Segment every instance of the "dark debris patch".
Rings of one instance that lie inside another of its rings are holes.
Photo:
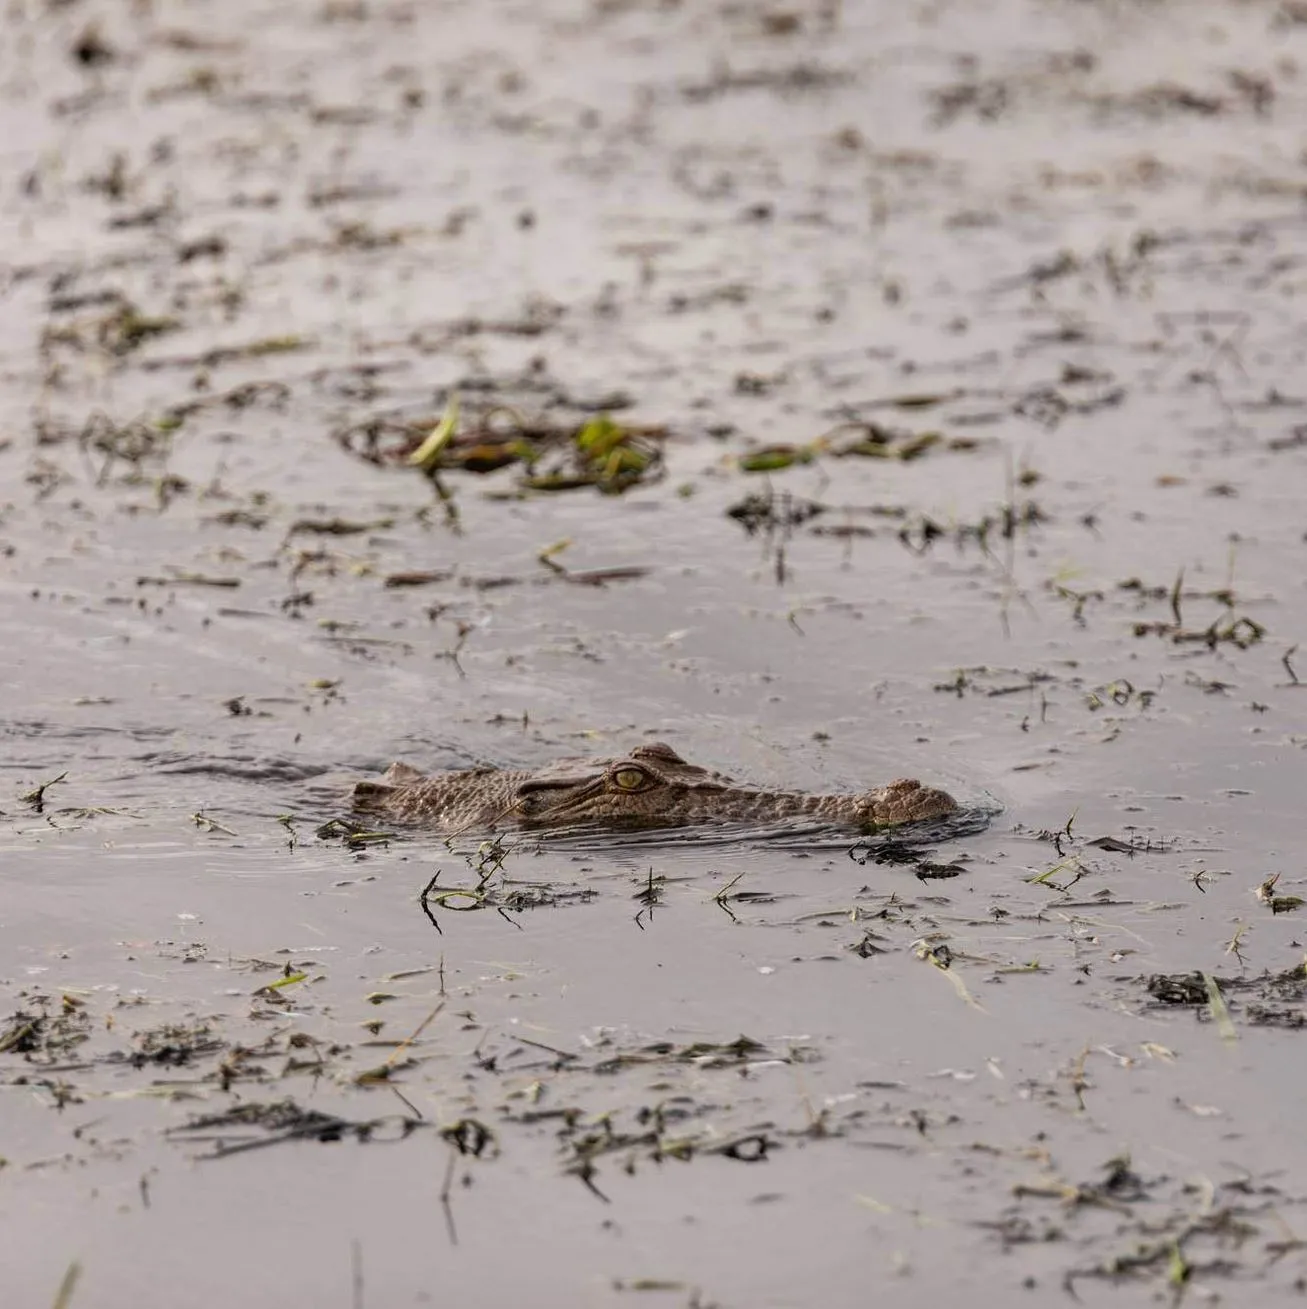
[[[571,903],[588,903],[598,895],[596,888],[567,886],[547,883],[527,883],[505,882],[502,891],[502,907],[511,912],[519,912],[530,909],[559,907]]]
[[[340,840],[348,849],[358,851],[374,845],[384,845],[395,839],[395,833],[375,829],[350,818],[336,817],[315,829],[315,836],[322,841]]]
[[[770,1121],[735,1126],[741,1108],[717,1095],[710,1099],[678,1090],[674,1071],[679,1065],[748,1077],[763,1067],[811,1062],[819,1056],[808,1046],[775,1050],[744,1034],[730,1042],[696,1042],[684,1045],[662,1041],[622,1050],[588,1064],[573,1057],[555,1060],[549,1067],[555,1077],[574,1081],[589,1074],[610,1077],[639,1070],[666,1070],[653,1084],[658,1097],[648,1104],[620,1104],[594,1111],[573,1102],[555,1108],[505,1109],[507,1120],[523,1126],[553,1124],[565,1174],[579,1178],[599,1199],[608,1199],[597,1183],[601,1160],[613,1158],[618,1169],[633,1176],[641,1161],[657,1163],[715,1157],[746,1163],[761,1163],[787,1139],[840,1134],[819,1114],[800,1127],[783,1128]],[[508,1072],[514,1052],[510,1051],[495,1070]],[[556,1097],[566,1092],[556,1079],[549,1087]]]
[[[211,1146],[203,1158],[219,1158],[292,1141],[335,1143],[351,1138],[361,1143],[404,1140],[419,1129],[431,1127],[424,1120],[403,1115],[392,1115],[363,1120],[354,1120],[315,1110],[306,1110],[290,1098],[279,1101],[241,1104],[220,1113],[196,1117],[183,1127],[169,1129],[165,1134],[171,1139]]]
[[[302,1032],[277,1031],[247,1044],[223,1030],[219,1018],[176,1020],[128,1033],[118,1013],[93,1014],[89,1002],[69,993],[50,995],[35,993],[21,995],[23,1006],[0,1024],[0,1085],[41,1085],[52,1093],[54,1106],[104,1092],[101,1073],[120,1079],[142,1073],[153,1092],[167,1098],[188,1098],[227,1091],[238,1082],[263,1083],[302,1072],[322,1074],[329,1060],[346,1052],[346,1047],[321,1043]],[[277,999],[277,993],[266,986],[257,991],[251,1017],[265,1017],[260,1011]],[[186,1070],[185,1078],[170,1078],[166,1070]],[[131,1003],[119,1001],[114,1010],[132,1009]],[[74,1073],[83,1075],[75,1084],[69,1076]]]
[[[191,1024],[168,1024],[136,1034],[133,1040],[135,1049],[129,1057],[133,1067],[140,1068],[150,1065],[176,1067],[191,1065],[197,1061],[217,1054],[227,1049],[227,1042],[216,1036],[208,1023]]]
[[[61,352],[80,354],[97,353],[120,360],[151,340],[181,330],[181,321],[172,316],[147,314],[128,301],[115,302],[107,312],[89,315],[82,319],[56,326],[47,326],[42,334],[40,351],[49,359]]]
[[[1061,1288],[1076,1301],[1081,1300],[1077,1284],[1091,1280],[1117,1284],[1132,1282],[1154,1286],[1158,1299],[1178,1304],[1186,1286],[1212,1288],[1213,1282],[1263,1280],[1285,1255],[1302,1248],[1303,1243],[1290,1235],[1288,1241],[1277,1208],[1294,1200],[1268,1180],[1247,1178],[1220,1184],[1137,1171],[1128,1155],[1107,1160],[1100,1178],[1079,1183],[1059,1175],[1051,1158],[1044,1156],[1045,1172],[1012,1188],[1012,1202],[999,1215],[976,1224],[994,1233],[1005,1251],[1021,1245],[1059,1243],[1115,1250],[1106,1256],[1065,1268]],[[1039,1211],[1050,1201],[1058,1206],[1055,1215]]]
[[[1307,1025],[1307,1009],[1302,1008],[1276,1007],[1250,1002],[1244,1006],[1244,1015],[1248,1024],[1254,1026],[1279,1028],[1287,1030],[1299,1030]]]
[[[827,511],[828,506],[794,496],[787,492],[776,494],[769,486],[767,491],[750,493],[726,509],[727,516],[740,524],[748,535],[787,533]]]
[[[748,1035],[683,1042],[603,1034],[576,1053],[514,1035],[480,1040],[449,1073],[472,1099],[455,1122],[430,1122],[405,1094],[406,1086],[430,1086],[424,1066],[441,1041],[419,1047],[418,1039],[441,1005],[405,1039],[379,1042],[393,1051],[382,1067],[344,1079],[355,1050],[282,1028],[244,1043],[249,1022],[267,1022],[272,987],[302,983],[307,964],[264,968],[281,976],[251,992],[249,1016],[230,1025],[220,1017],[170,1020],[128,1035],[74,996],[22,994],[19,1009],[0,1025],[0,1082],[41,1087],[45,1104],[56,1110],[104,1096],[107,1078],[119,1094],[142,1094],[169,1104],[205,1098],[219,1103],[160,1128],[159,1136],[212,1161],[276,1145],[400,1142],[421,1135],[450,1147],[450,1177],[456,1160],[482,1162],[530,1149],[533,1141],[555,1151],[559,1169],[602,1198],[599,1175],[632,1176],[649,1164],[715,1159],[730,1163],[764,1164],[778,1148],[843,1137],[873,1123],[866,1106],[845,1110],[801,1105],[786,1119],[777,1119],[766,1087],[769,1073],[789,1080],[795,1068],[820,1061],[820,1050],[803,1042],[761,1040]],[[296,1074],[339,1087],[342,1103],[308,1106],[279,1087]],[[351,1112],[349,1097],[369,1094],[383,1084],[405,1105],[400,1113]]]
[[[964,870],[964,864],[958,862],[942,864],[932,859],[933,847],[939,843],[977,835],[985,831],[1000,810],[993,804],[966,807],[944,817],[897,825],[866,834],[847,849],[848,857],[861,866],[871,863],[913,867],[922,880],[954,877]]]
[[[687,1163],[698,1157],[714,1156],[745,1163],[762,1163],[782,1142],[774,1124],[768,1121],[723,1139],[709,1127],[694,1128],[683,1123],[678,1110],[661,1105],[656,1109],[638,1111],[630,1128],[624,1127],[610,1113],[593,1120],[568,1120],[561,1133],[565,1173],[579,1178],[597,1197],[608,1203],[608,1196],[597,1186],[598,1161],[607,1156],[622,1156],[620,1166],[627,1174],[635,1174],[639,1157],[658,1164],[668,1159]]]
[[[832,89],[854,80],[854,75],[847,70],[818,63],[800,62],[785,66],[739,70],[724,66],[715,70],[708,80],[682,83],[679,91],[686,100],[699,103],[742,92],[766,91],[786,97]]]
[[[820,455],[827,453],[839,457],[853,455],[908,461],[917,458],[943,439],[939,433],[897,433],[874,424],[858,424],[864,433],[860,438],[838,445],[830,445],[825,437],[806,444],[775,443],[757,447],[741,455],[737,464],[744,473],[773,473],[792,467],[812,463]]]
[[[1268,633],[1266,627],[1246,614],[1239,613],[1240,597],[1230,588],[1199,590],[1185,587],[1183,570],[1171,584],[1150,584],[1135,576],[1117,583],[1117,591],[1133,596],[1138,609],[1164,602],[1170,613],[1165,618],[1135,621],[1132,625],[1133,635],[1138,638],[1155,636],[1167,639],[1178,645],[1204,645],[1213,650],[1222,645],[1230,645],[1243,651],[1263,641]],[[1188,623],[1183,610],[1195,599],[1220,606],[1220,612],[1204,625]],[[1209,684],[1212,690],[1227,689],[1219,684]]]
[[[1258,1221],[1264,1218],[1264,1204],[1224,1203],[1206,1212],[1188,1213],[1174,1209],[1163,1221],[1136,1219],[1122,1225],[1122,1243],[1129,1247],[1097,1263],[1067,1270],[1062,1285],[1069,1295],[1076,1296],[1076,1282],[1093,1279],[1117,1284],[1128,1280],[1150,1281],[1178,1292],[1187,1285],[1264,1276],[1280,1256],[1272,1252]]]
[[[1194,1010],[1201,1021],[1211,1018],[1212,986],[1217,989],[1232,1011],[1240,1012],[1244,1022],[1252,1026],[1272,1026],[1295,1030],[1307,1024],[1307,962],[1277,973],[1264,972],[1258,976],[1213,976],[1197,971],[1187,973],[1155,974],[1134,981],[1142,984],[1154,1008],[1186,1008]]]
[[[812,1062],[816,1052],[807,1047],[791,1048],[781,1054],[773,1054],[766,1045],[743,1034],[729,1043],[697,1042],[682,1046],[669,1042],[656,1042],[631,1051],[618,1054],[593,1065],[592,1072],[610,1074],[629,1066],[653,1064],[689,1064],[703,1068],[740,1068],[759,1061],[790,1063]]]
[[[82,1000],[66,994],[56,998],[40,994],[28,997],[31,1007],[13,1012],[0,1026],[0,1056],[20,1056],[26,1063],[41,1066],[65,1063],[75,1049],[89,1039],[93,1022]]]

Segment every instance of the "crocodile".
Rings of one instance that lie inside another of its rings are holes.
[[[612,758],[564,759],[534,771],[482,767],[426,775],[404,763],[393,763],[380,780],[358,781],[353,790],[355,809],[434,827],[447,833],[486,832],[507,826],[538,830],[597,824],[623,828],[648,828],[710,823],[768,823],[797,817],[864,831],[944,816],[959,810],[957,802],[944,792],[904,778],[870,791],[846,794],[816,794],[762,789],[740,784],[725,775],[686,761],[664,742],[638,745],[627,754]]]

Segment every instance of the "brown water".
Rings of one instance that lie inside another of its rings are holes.
[[[5,641],[0,958],[0,1260],[8,1304],[115,1306],[504,1304],[758,1306],[972,1303],[1300,1303],[1307,1277],[1300,1049],[1307,1012],[1298,838],[1307,771],[1307,579],[1303,97],[1307,10],[1295,3],[679,4],[14,4],[1,22],[0,605]],[[399,758],[427,769],[610,752],[651,737],[759,784],[832,790],[915,776],[999,812],[987,832],[857,862],[825,841],[519,846],[502,861],[418,835],[358,849],[314,831],[344,810],[348,783]],[[604,411],[660,456],[625,493],[529,490],[521,465],[428,480],[398,458],[458,395],[463,437],[485,418],[491,447],[530,423],[565,436]],[[912,453],[916,459],[838,453],[860,439]]]

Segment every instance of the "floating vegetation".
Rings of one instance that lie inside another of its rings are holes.
[[[171,454],[173,443],[171,434],[175,425],[163,420],[152,422],[141,419],[120,423],[99,410],[88,418],[76,437],[79,446],[84,453],[96,452],[104,457],[96,477],[97,485],[105,485],[112,467],[118,463],[129,464],[131,480],[140,482],[143,466],[148,463],[161,465]]]
[[[456,393],[451,397],[445,412],[428,437],[408,457],[408,462],[428,474],[434,473],[440,467],[445,451],[457,429],[459,410],[459,399]]]
[[[529,418],[510,406],[495,405],[469,416],[458,398],[452,397],[440,418],[433,425],[380,416],[336,432],[336,440],[348,451],[378,466],[409,464],[435,479],[448,470],[486,475],[507,467],[519,467],[519,490],[546,492],[592,487],[606,493],[619,493],[662,476],[662,442],[668,437],[666,428],[620,422],[607,413],[599,413],[574,426]]]
[[[443,934],[436,911],[467,912],[483,909],[494,909],[509,922],[515,921],[509,915],[532,909],[552,908],[571,903],[587,903],[596,897],[597,891],[590,886],[515,879],[508,876],[504,863],[514,850],[497,837],[481,843],[475,852],[463,854],[463,859],[475,880],[467,885],[439,885],[443,870],[437,869],[417,897],[419,905],[432,927]]]
[[[1157,1007],[1193,1008],[1200,1020],[1214,1020],[1228,1039],[1235,1031],[1234,1018],[1240,1018],[1249,1025],[1297,1028],[1307,1025],[1307,961],[1292,968],[1277,973],[1265,972],[1258,976],[1217,976],[1201,971],[1172,974],[1155,974],[1140,980]]]
[[[210,1146],[202,1158],[216,1159],[288,1142],[336,1143],[351,1137],[361,1143],[404,1140],[419,1128],[429,1128],[430,1124],[416,1117],[393,1115],[362,1120],[353,1120],[317,1110],[305,1110],[291,1098],[273,1102],[241,1104],[220,1113],[196,1117],[186,1126],[168,1129],[166,1134],[173,1140]]]
[[[894,459],[906,462],[915,460],[946,441],[943,434],[937,431],[929,431],[918,433],[899,431],[874,423],[859,424],[860,433],[852,440],[833,449],[832,453],[838,456],[857,456],[884,459]],[[952,448],[971,449],[974,443],[953,443]]]
[[[1200,643],[1212,648],[1224,643],[1232,644],[1240,649],[1247,649],[1263,640],[1267,629],[1255,620],[1245,616],[1216,619],[1204,629],[1188,629],[1166,621],[1135,623],[1132,629],[1136,637],[1154,635],[1166,637],[1175,643]]]
[[[41,783],[29,792],[23,794],[18,798],[24,803],[30,805],[38,815],[44,812],[46,792],[49,788],[66,782],[69,774],[65,771],[56,776]]]
[[[314,344],[310,339],[296,334],[263,337],[236,345],[213,348],[198,354],[152,358],[142,361],[140,367],[147,371],[157,371],[167,369],[210,369],[233,363],[292,353],[308,349]]]
[[[727,516],[739,523],[750,536],[759,533],[786,533],[828,511],[828,506],[793,496],[788,492],[775,493],[770,486],[763,492],[751,492],[726,510]]]
[[[739,467],[746,472],[774,472],[798,465],[811,463],[820,451],[818,445],[775,444],[761,447],[739,457]]]
[[[89,1039],[92,1028],[91,1016],[82,999],[66,993],[56,998],[37,992],[29,998],[30,1007],[15,1012],[0,1022],[0,1055],[21,1055],[26,1062],[39,1065],[64,1063],[70,1056],[72,1051]]]
[[[728,507],[726,513],[751,535],[761,535],[773,550],[784,546],[799,528],[820,515],[840,514],[846,521],[838,525],[821,524],[807,528],[809,534],[851,540],[856,537],[872,537],[882,534],[880,529],[863,522],[847,521],[856,517],[889,524],[883,534],[891,535],[914,555],[925,555],[939,542],[951,542],[960,549],[973,544],[983,552],[992,552],[1000,541],[1009,544],[1050,519],[1046,510],[1033,499],[1005,504],[970,521],[942,522],[928,514],[895,505],[836,506],[799,498],[787,492],[776,493],[770,486],[765,492],[753,492]]]
[[[177,318],[166,315],[151,315],[142,312],[128,300],[115,301],[107,312],[56,326],[47,326],[42,335],[41,347],[43,352],[49,352],[58,346],[82,352],[96,350],[119,358],[129,355],[147,341],[176,331],[183,325]]]
[[[939,430],[917,431],[895,428],[871,420],[848,420],[810,442],[801,444],[783,443],[765,445],[739,456],[738,465],[744,472],[772,472],[810,463],[820,456],[873,458],[909,462],[919,458],[935,448],[968,451],[977,448],[977,442],[968,438],[949,440]]]
[[[1278,914],[1294,912],[1303,906],[1304,900],[1301,896],[1280,894],[1275,890],[1282,876],[1278,873],[1269,877],[1260,884],[1255,893],[1259,901],[1267,905],[1274,914]]]
[[[1176,644],[1204,644],[1211,650],[1225,643],[1240,649],[1247,649],[1265,639],[1267,629],[1253,618],[1236,613],[1237,597],[1231,587],[1200,591],[1184,588],[1184,570],[1180,570],[1171,586],[1150,585],[1135,576],[1118,583],[1118,590],[1135,594],[1141,606],[1165,600],[1171,613],[1168,619],[1135,622],[1132,627],[1134,637],[1157,636],[1167,638]],[[1222,611],[1205,628],[1186,625],[1183,613],[1184,603],[1195,598],[1220,604]]]
[[[571,569],[559,562],[557,556],[572,545],[571,539],[563,539],[548,546],[536,555],[540,562],[556,576],[567,582],[582,585],[601,586],[614,581],[636,580],[648,574],[648,567],[632,565],[580,570]]]
[[[315,834],[321,841],[340,840],[350,849],[359,850],[372,845],[382,845],[394,840],[394,833],[373,829],[350,818],[336,817],[315,829]]]

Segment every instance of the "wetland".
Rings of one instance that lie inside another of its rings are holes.
[[[915,1304],[1300,1305],[1307,1294],[1307,1142],[1298,1126],[1307,1007],[1302,798],[1307,791],[1307,116],[1307,6],[1282,0],[843,0],[433,0],[0,0],[0,624],[0,1261],[7,1303],[97,1309],[133,1304],[673,1306],[686,1309]],[[692,762],[788,793],[859,794],[906,776],[957,798],[964,816],[880,831],[435,832],[355,813],[350,788],[396,761],[424,773],[487,767],[525,774],[662,743]]]

